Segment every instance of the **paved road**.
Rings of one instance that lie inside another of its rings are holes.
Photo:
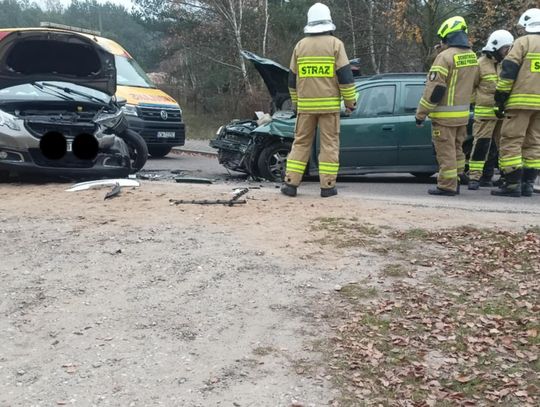
[[[400,204],[431,207],[451,207],[473,211],[479,211],[525,213],[540,215],[540,194],[536,195],[532,198],[499,198],[491,196],[488,188],[478,191],[469,191],[463,187],[461,196],[455,197],[435,197],[427,195],[426,190],[435,183],[435,176],[427,181],[421,181],[409,175],[390,174],[355,177],[345,177],[341,179],[339,185],[340,195],[362,199],[385,201]],[[246,176],[238,173],[228,173],[226,169],[221,166],[214,157],[191,154],[171,154],[163,159],[152,159],[148,161],[143,174],[148,177],[161,180],[172,179],[180,174],[187,176],[209,178],[217,182],[223,182],[242,183],[246,182]],[[305,183],[298,193],[315,195],[319,193],[319,188],[317,180],[313,179]],[[277,190],[274,183],[267,182],[258,182],[256,184]]]

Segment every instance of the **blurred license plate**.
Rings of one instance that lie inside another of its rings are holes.
[[[157,137],[160,138],[175,138],[175,132],[157,132]]]

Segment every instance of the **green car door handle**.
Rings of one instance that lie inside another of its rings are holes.
[[[393,125],[384,125],[383,127],[382,125],[382,130],[385,131],[393,131],[395,130],[395,126]]]

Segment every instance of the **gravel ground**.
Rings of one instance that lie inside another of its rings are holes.
[[[282,198],[273,186],[250,190],[247,205],[235,207],[183,205],[170,205],[169,199],[230,198],[232,184],[188,185],[160,182],[144,182],[140,189],[126,190],[116,199],[103,201],[105,190],[65,193],[66,185],[0,185],[0,245],[1,249],[0,276],[0,406],[101,405],[144,406],[150,405],[205,406],[315,406],[331,404],[339,392],[328,380],[323,361],[313,343],[329,334],[329,329],[313,315],[322,296],[332,296],[335,286],[366,279],[382,266],[381,258],[361,249],[344,257],[324,243],[313,238],[313,220],[328,216],[354,217],[370,225],[403,229],[414,227],[436,228],[462,224],[517,229],[535,222],[528,214],[481,213],[461,209],[395,204],[342,196],[323,201],[314,194],[306,194],[295,200]]]

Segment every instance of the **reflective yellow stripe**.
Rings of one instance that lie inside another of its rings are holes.
[[[482,171],[484,167],[485,163],[485,161],[470,161],[469,164],[469,169],[471,170]]]
[[[529,168],[536,169],[540,169],[540,159],[536,159],[534,160],[526,159],[524,157],[523,162],[524,167]]]
[[[433,112],[428,115],[432,118],[464,118],[469,117],[469,111],[458,111],[456,112]]]
[[[339,164],[337,163],[328,163],[320,162],[319,165],[319,173],[322,174],[333,175],[337,175],[339,171]]]
[[[529,59],[540,59],[540,53],[534,53],[530,52],[526,54],[526,58]]]
[[[513,156],[515,157],[510,157],[506,158],[502,157],[499,160],[499,164],[501,168],[518,167],[522,167],[523,163],[522,156]]]
[[[506,79],[499,79],[497,83],[497,85],[496,89],[500,91],[507,92],[511,91],[511,90],[513,86],[514,80]]]
[[[305,171],[307,164],[306,162],[299,161],[291,159],[287,159],[286,164],[286,171],[291,172],[303,174]]]
[[[339,97],[333,97],[329,98],[298,98],[298,109],[303,111],[310,110],[314,111],[319,110],[340,110],[341,98]]]
[[[331,56],[307,56],[303,57],[298,57],[297,60],[299,62],[306,62],[319,61],[328,62],[335,61],[335,57]]]
[[[298,99],[298,97],[296,89],[290,88],[289,89],[289,93],[293,102],[296,102]]]
[[[448,69],[445,68],[441,66],[437,66],[435,65],[430,68],[430,72],[437,72],[442,74],[445,76],[449,75],[448,74]]]
[[[287,163],[296,164],[302,166],[304,166],[304,168],[307,164],[307,162],[304,162],[291,159],[287,159]]]
[[[424,107],[429,110],[435,109],[434,108],[438,105],[429,102],[425,99],[422,97],[420,101],[420,105]]]
[[[528,94],[512,94],[509,98],[507,103],[507,107],[519,105],[536,107],[540,106],[540,95]]]
[[[452,76],[448,93],[447,104],[450,106],[454,106],[455,90],[457,83],[458,70],[454,70],[452,74]]]
[[[336,100],[338,101],[341,99],[338,97],[320,98],[309,98],[303,97],[299,99],[305,101],[332,101]]]
[[[498,80],[498,76],[495,74],[489,74],[481,77],[482,80],[489,81],[496,81]]]
[[[340,102],[305,102],[299,101],[298,104],[299,106],[306,107],[313,107],[317,106],[326,107],[340,106]]]
[[[453,170],[442,171],[439,173],[440,177],[446,179],[450,179],[457,178],[458,175],[457,170],[458,169],[451,169]]]
[[[494,107],[476,106],[475,105],[474,114],[475,116],[480,117],[496,117]]]

